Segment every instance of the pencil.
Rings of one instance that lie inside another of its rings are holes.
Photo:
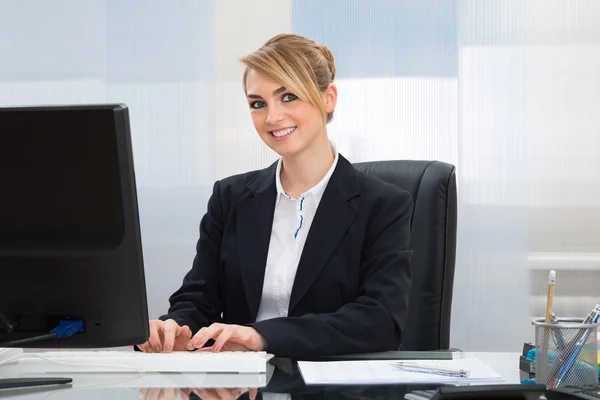
[[[552,269],[549,274],[548,286],[547,297],[546,309],[545,322],[547,323],[551,323],[552,304],[553,300],[554,291],[556,276],[556,272]]]

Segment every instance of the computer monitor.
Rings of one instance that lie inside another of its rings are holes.
[[[11,347],[11,342],[47,334],[62,321],[83,320],[83,331],[72,336],[31,342],[14,347],[63,348],[95,348],[132,345],[145,342],[149,335],[147,303],[128,108],[123,104],[103,105],[45,106],[0,108],[0,283],[0,347]]]

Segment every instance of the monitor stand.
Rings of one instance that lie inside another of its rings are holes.
[[[48,377],[44,378],[30,377],[25,378],[19,377],[21,378],[0,378],[0,389],[12,389],[17,388],[32,387],[54,385],[59,385],[72,383],[72,378],[66,378]]]

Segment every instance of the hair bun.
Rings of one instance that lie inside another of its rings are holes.
[[[328,66],[331,72],[331,76],[332,82],[335,78],[336,72],[336,68],[334,60],[334,57],[332,53],[328,48],[328,47],[322,44],[317,44],[317,46],[319,50],[324,56],[327,61]]]

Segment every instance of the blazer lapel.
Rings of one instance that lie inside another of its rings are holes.
[[[250,198],[238,203],[237,209],[236,230],[239,256],[243,285],[250,310],[251,322],[255,320],[257,315],[262,293],[266,263],[272,227],[276,197],[275,177],[276,163],[264,170],[246,185],[252,194]]]
[[[313,283],[335,249],[339,241],[345,233],[354,219],[358,211],[352,206],[349,200],[360,193],[357,178],[357,172],[354,168],[346,159],[339,155],[338,163],[332,175],[318,207],[307,238],[299,263],[291,294],[288,315],[291,315],[294,308]]]

